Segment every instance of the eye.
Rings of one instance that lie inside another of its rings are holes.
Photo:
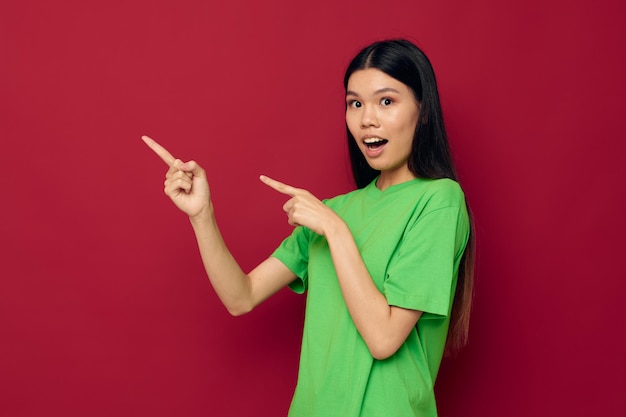
[[[392,104],[393,102],[393,100],[389,98],[382,98],[380,102],[381,105],[384,106],[388,106]]]
[[[348,107],[355,108],[360,108],[362,105],[362,103],[357,100],[349,100],[347,104],[348,104]]]

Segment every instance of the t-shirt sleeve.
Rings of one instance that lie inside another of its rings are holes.
[[[280,261],[299,278],[288,285],[295,293],[302,293],[306,290],[308,277],[309,243],[310,236],[312,232],[305,227],[299,226],[294,229],[291,235],[287,237],[271,255]]]
[[[464,206],[451,206],[439,208],[422,215],[407,229],[389,266],[384,284],[383,291],[390,305],[424,312],[426,317],[448,316],[457,277],[459,261],[465,248],[469,234],[469,220]]]

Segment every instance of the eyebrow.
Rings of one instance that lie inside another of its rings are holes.
[[[374,91],[374,95],[379,95],[379,94],[391,92],[399,94],[400,92],[397,90],[393,88],[387,87]],[[346,91],[346,96],[350,95],[355,96],[359,96],[359,94],[353,91],[349,90]]]

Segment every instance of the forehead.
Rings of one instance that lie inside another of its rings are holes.
[[[387,91],[391,89],[395,90],[402,94],[406,93],[410,94],[411,92],[409,88],[403,83],[388,75],[380,70],[373,68],[366,68],[368,69],[358,70],[351,74],[347,86],[347,94],[367,95],[376,94],[382,91]]]

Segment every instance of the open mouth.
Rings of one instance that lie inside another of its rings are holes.
[[[380,138],[368,138],[363,141],[366,146],[370,149],[377,149],[382,146],[386,144],[388,140]]]

